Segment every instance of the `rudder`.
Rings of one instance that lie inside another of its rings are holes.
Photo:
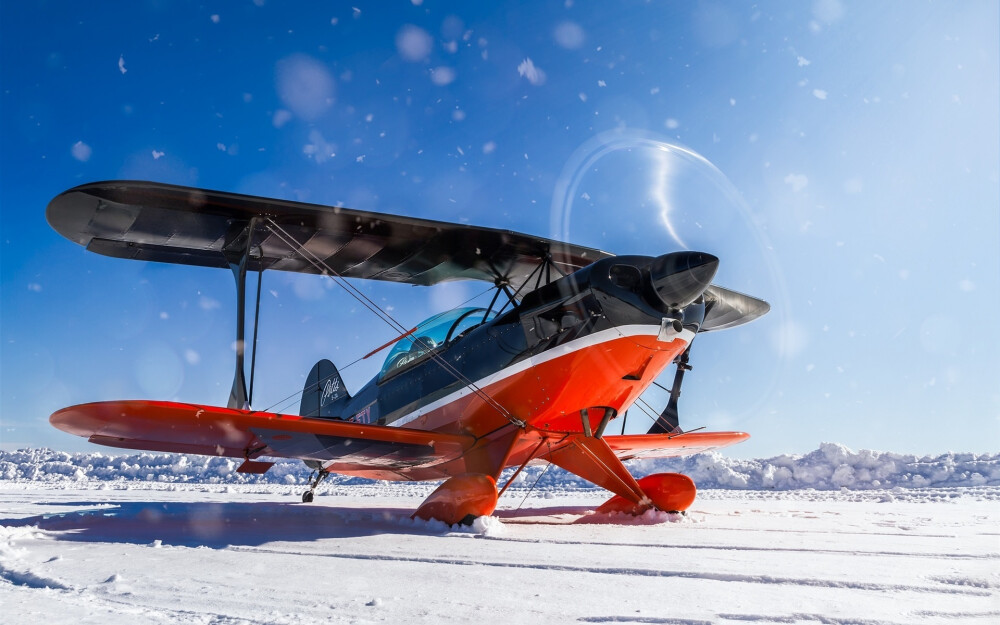
[[[326,418],[342,418],[343,410],[350,398],[343,380],[336,367],[332,362],[326,359],[322,359],[315,364],[308,375],[303,391],[299,414],[302,416]]]

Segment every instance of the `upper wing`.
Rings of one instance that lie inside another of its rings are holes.
[[[150,182],[120,181],[85,184],[64,192],[50,202],[45,216],[57,232],[93,251],[107,256],[225,268],[229,266],[234,249],[241,252],[250,236],[250,270],[272,269],[310,273],[323,273],[323,263],[342,276],[429,285],[454,279],[507,280],[515,289],[525,282],[536,268],[548,259],[567,274],[610,255],[603,251],[509,231],[176,186]]]
[[[91,442],[122,448],[248,458],[264,455],[335,463],[334,470],[380,472],[388,479],[403,477],[401,472],[420,467],[428,467],[459,458],[475,442],[473,437],[402,428],[359,424],[343,421],[170,402],[148,401],[109,401],[72,406],[58,411],[50,417],[50,422],[59,429],[88,438]]]
[[[692,432],[681,434],[648,434],[626,435],[607,435],[602,437],[620,460],[639,458],[661,458],[687,456],[724,447],[741,442],[749,438],[749,434],[741,432]]]

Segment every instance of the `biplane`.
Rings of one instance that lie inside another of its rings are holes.
[[[318,485],[331,473],[385,480],[445,480],[415,511],[415,517],[462,524],[492,513],[499,497],[527,464],[552,463],[614,494],[598,511],[639,514],[647,510],[683,511],[693,503],[697,488],[688,476],[666,472],[635,479],[622,462],[634,458],[684,456],[727,446],[749,438],[742,432],[684,431],[679,425],[677,403],[695,335],[735,327],[767,313],[767,302],[711,284],[720,260],[707,252],[677,251],[657,256],[621,255],[510,231],[147,182],[117,181],[81,185],[56,196],[47,207],[47,221],[57,232],[95,253],[120,258],[211,267],[232,271],[236,281],[235,375],[227,407],[150,400],[104,401],[63,408],[49,417],[54,427],[110,447],[242,458],[239,472],[266,473],[275,458],[302,459],[313,471],[303,502],[311,501]],[[352,394],[332,361],[321,359],[307,375],[297,416],[252,409],[253,356],[248,393],[246,370],[247,274],[259,272],[255,316],[259,311],[260,272],[268,270],[326,275],[390,325],[396,338],[369,353],[387,352],[380,373]],[[487,308],[464,307],[438,314],[410,329],[400,324],[353,285],[356,280],[380,280],[428,286],[451,280],[485,280],[495,291]],[[623,434],[628,409],[671,363],[677,366],[667,405],[646,434]],[[608,434],[608,427],[622,418],[622,434]],[[516,468],[498,490],[504,469]]]

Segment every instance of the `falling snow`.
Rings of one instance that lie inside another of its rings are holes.
[[[89,145],[81,141],[77,141],[71,148],[71,155],[77,160],[81,162],[85,162],[89,161],[92,155],[92,150]]]
[[[544,71],[534,65],[533,61],[529,58],[525,58],[519,65],[517,69],[520,76],[524,77],[533,85],[540,86],[544,84],[546,80],[546,76]]]
[[[427,59],[430,54],[433,47],[433,40],[429,34],[421,28],[413,25],[405,25],[398,33],[396,37],[396,43],[397,51],[404,60],[408,62],[421,62]]]

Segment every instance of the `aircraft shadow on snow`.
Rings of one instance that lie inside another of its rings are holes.
[[[37,526],[40,530],[59,533],[61,540],[139,544],[150,544],[158,540],[164,545],[219,548],[230,546],[257,546],[271,542],[304,542],[326,539],[361,537],[385,534],[444,535],[454,530],[443,523],[410,520],[412,510],[401,508],[349,508],[291,503],[253,502],[169,502],[159,501],[111,503],[92,501],[80,501],[60,504],[82,508],[64,513],[53,513],[15,519],[0,518],[0,526]],[[614,516],[586,514],[593,509],[586,506],[559,506],[544,508],[509,510],[497,510],[495,516],[507,523],[555,524],[584,523],[615,523]],[[454,531],[475,531],[457,526]]]
[[[158,540],[164,545],[219,548],[230,546],[256,546],[275,541],[305,542],[323,539],[395,534],[435,535],[449,530],[443,523],[409,520],[412,510],[389,508],[342,508],[294,503],[246,502],[193,502],[159,501],[108,503],[96,502],[78,502],[84,509],[17,519],[0,519],[0,526],[36,526],[41,530],[59,533],[62,540],[140,544],[150,544]]]

